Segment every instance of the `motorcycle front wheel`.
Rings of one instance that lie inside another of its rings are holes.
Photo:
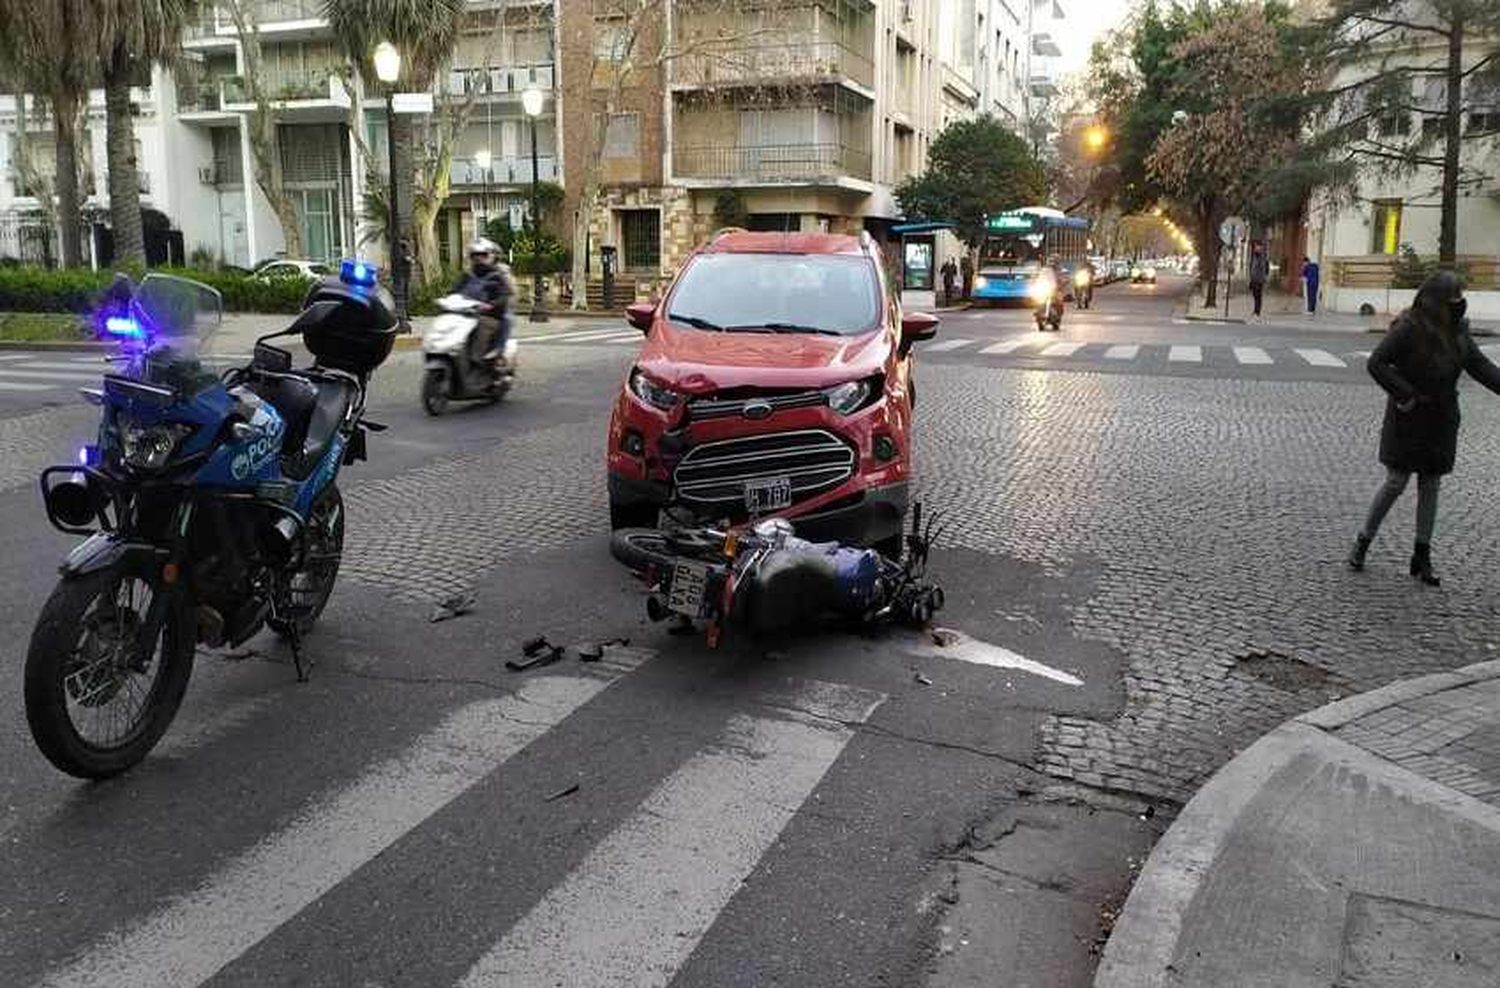
[[[421,399],[424,410],[431,416],[442,416],[448,407],[448,398],[447,373],[441,369],[433,368],[424,373],[421,392]]]
[[[104,779],[126,771],[145,758],[171,724],[189,681],[196,642],[194,630],[183,608],[171,607],[158,633],[143,647],[141,631],[153,598],[161,590],[134,574],[112,568],[61,581],[45,604],[32,635],[25,666],[24,695],[28,724],[39,749],[57,769],[83,779]]]

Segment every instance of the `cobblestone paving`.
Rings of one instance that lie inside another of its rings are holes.
[[[1494,678],[1419,697],[1377,710],[1336,730],[1336,737],[1366,749],[1405,768],[1500,807],[1500,679]]]
[[[474,455],[443,460],[393,478],[353,484],[344,491],[350,527],[361,535],[347,544],[341,573],[407,598],[424,598],[469,588],[483,572],[517,553],[539,551],[609,533],[601,450],[604,428],[592,421],[527,432]]]
[[[24,414],[0,418],[0,492],[35,485],[40,469],[58,462],[67,462],[57,458],[67,455],[68,446],[82,438],[93,435],[98,423],[98,410],[84,404],[81,399],[75,404],[45,409]]]
[[[1493,657],[1497,537],[1495,491],[1500,472],[1500,408],[1483,393],[1469,392],[1459,471],[1445,486],[1435,552],[1447,585],[1424,593],[1403,575],[1412,529],[1410,499],[1393,511],[1365,574],[1349,574],[1340,563],[1380,475],[1374,450],[1382,403],[1374,385],[1299,384],[945,368],[922,379],[919,450],[923,497],[948,514],[948,542],[1041,563],[1059,574],[1088,561],[1100,572],[1096,588],[1070,615],[1075,634],[1111,644],[1126,656],[1125,709],[1113,722],[1057,716],[1044,725],[1038,767],[1084,783],[1183,801],[1219,765],[1282,720],[1349,692]]]

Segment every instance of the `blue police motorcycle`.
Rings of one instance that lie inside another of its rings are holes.
[[[219,325],[222,307],[218,292],[194,281],[152,273],[137,285],[117,277],[96,317],[103,334],[121,343],[114,370],[84,396],[102,410],[97,442],[81,449],[77,463],[44,469],[40,482],[48,520],[62,531],[86,536],[61,565],[61,577],[36,622],[25,663],[24,694],[29,727],[41,751],[60,770],[82,778],[104,778],[123,772],[144,758],[168,728],[185,693],[197,644],[237,647],[266,626],[290,641],[299,679],[307,678],[300,642],[319,617],[334,588],[343,547],[344,515],[337,479],[341,466],[366,458],[366,433],[384,428],[364,418],[368,378],[392,350],[396,326],[393,305],[367,265],[345,262],[339,275],[312,286],[304,310],[289,328],[258,340],[250,363],[218,375],[204,366],[198,348]],[[291,354],[270,340],[299,334],[314,358],[312,367],[294,370]]]

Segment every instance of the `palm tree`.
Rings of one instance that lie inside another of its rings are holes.
[[[134,126],[130,105],[130,88],[148,75],[153,64],[169,62],[180,50],[183,33],[197,6],[196,0],[87,0],[105,89],[109,195],[116,261],[144,265],[146,259],[141,213]]]
[[[366,88],[377,92],[382,85],[376,77],[372,57],[375,46],[384,41],[392,43],[401,54],[401,90],[416,92],[430,91],[439,72],[453,55],[463,23],[466,0],[324,0],[323,9],[337,42],[359,72]],[[392,129],[395,160],[390,163],[396,179],[398,228],[411,234],[415,181],[412,117],[398,114],[387,122]],[[418,259],[435,266],[436,259]]]
[[[24,89],[43,98],[51,109],[56,135],[56,185],[63,266],[78,266],[82,263],[81,226],[82,221],[77,144],[80,112],[86,108],[89,89],[94,80],[93,61],[78,54],[88,49],[87,37],[91,29],[85,0],[36,0],[26,3],[7,2],[0,2],[0,58],[12,66]]]

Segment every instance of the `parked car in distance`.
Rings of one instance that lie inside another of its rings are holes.
[[[293,259],[273,259],[261,263],[251,272],[254,277],[265,280],[281,278],[298,278],[309,281],[316,281],[334,274],[331,267],[321,262]]]
[[[770,513],[789,518],[803,537],[846,541],[899,552],[912,472],[913,344],[934,337],[938,319],[928,313],[905,313],[885,279],[879,246],[867,236],[723,232],[689,256],[662,301],[628,306],[627,320],[647,336],[615,402],[608,438],[607,468],[611,523],[614,528],[655,525],[663,507],[699,519],[735,523]]]
[[[1131,265],[1129,261],[1122,259],[1117,259],[1111,262],[1111,270],[1112,280],[1119,281],[1128,279],[1130,275]]]

